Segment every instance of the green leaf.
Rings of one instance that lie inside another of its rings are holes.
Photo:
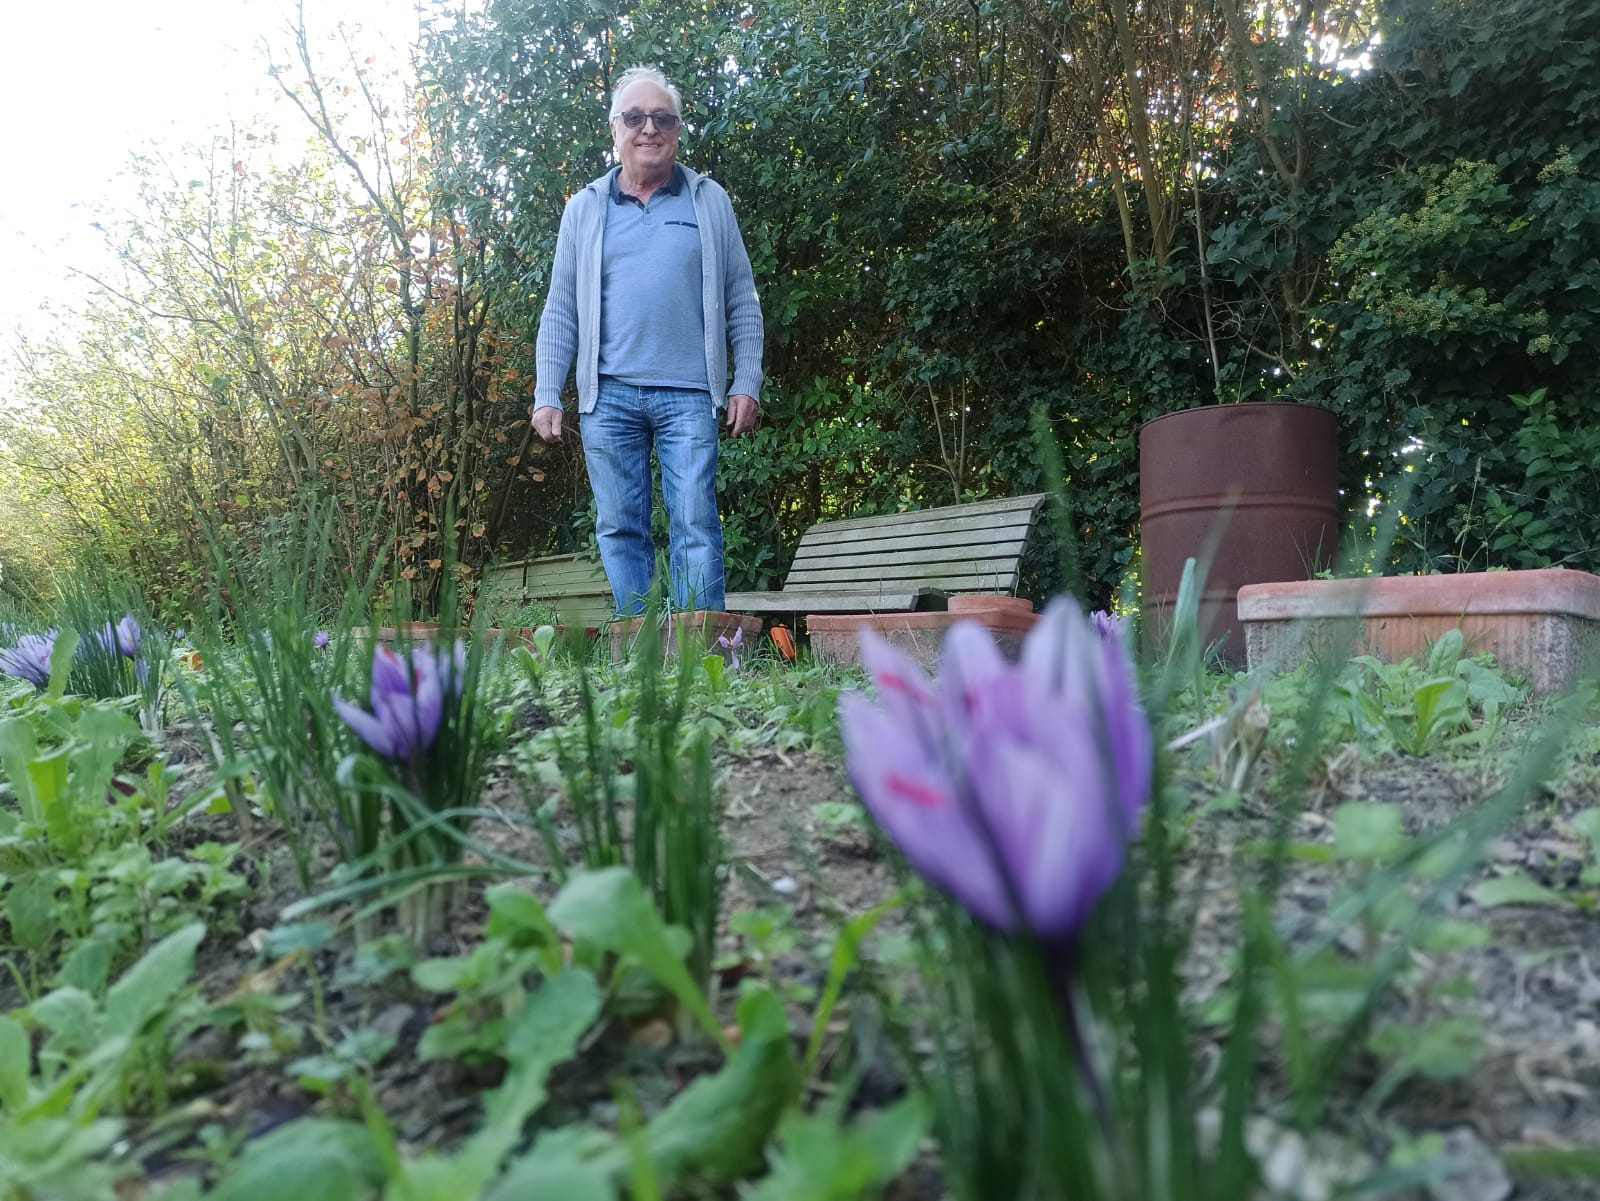
[[[31,1073],[31,1049],[29,1037],[21,1025],[8,1016],[0,1015],[0,1108],[8,1116],[15,1116],[27,1103]]]
[[[95,1045],[102,1035],[101,1014],[93,998],[79,989],[63,986],[39,998],[28,1007],[29,1015],[69,1049],[83,1051]]]
[[[5,897],[4,911],[9,923],[13,942],[21,948],[35,954],[42,952],[56,929],[54,910],[55,887],[45,873],[14,883]]]
[[[650,1123],[644,1133],[647,1148],[665,1187],[686,1174],[706,1174],[724,1179],[741,1175],[759,1164],[769,1135],[796,1092],[799,1081],[783,1004],[772,992],[760,989],[745,996],[739,1005],[740,1046],[720,1073],[696,1080]]]
[[[531,1153],[513,1164],[506,1173],[484,1196],[484,1201],[525,1201],[532,1198],[548,1198],[563,1201],[615,1201],[617,1192],[612,1169],[602,1157],[611,1147],[611,1140],[597,1132],[576,1127],[566,1127],[541,1134]]]
[[[806,1051],[804,1073],[805,1079],[810,1079],[820,1056],[826,1031],[846,979],[857,959],[861,943],[884,916],[902,903],[902,897],[896,894],[847,923],[837,940],[821,999],[818,1005]]]
[[[270,959],[277,959],[297,952],[318,950],[327,944],[333,936],[332,926],[324,922],[307,922],[276,927],[267,936],[263,949],[265,956]]]
[[[646,896],[638,879],[628,867],[616,867],[579,873],[566,884],[549,907],[549,917],[556,927],[573,939],[635,959],[662,982],[694,1016],[718,1045],[728,1049],[727,1038],[669,936],[668,930]]]
[[[1457,666],[1464,651],[1464,643],[1462,631],[1458,628],[1449,630],[1433,643],[1430,649],[1427,670],[1429,676],[1440,677],[1450,677],[1455,675]]]
[[[431,959],[415,964],[411,969],[411,978],[416,985],[428,992],[445,993],[457,991],[471,966],[470,958],[464,956]]]
[[[841,1129],[827,1116],[796,1116],[784,1124],[780,1140],[781,1150],[773,1156],[775,1169],[752,1190],[747,1201],[851,1201],[875,1195],[909,1166],[930,1126],[932,1116],[925,1101],[915,1093],[872,1119],[852,1129]]]
[[[112,944],[104,939],[96,937],[79,943],[64,962],[59,975],[59,983],[78,988],[94,997],[100,997],[104,995],[111,968],[114,948]]]
[[[526,1120],[547,1100],[547,1079],[553,1067],[575,1055],[579,1041],[601,1013],[602,995],[594,977],[584,969],[571,969],[551,978],[529,997],[506,1038],[506,1055],[511,1064],[505,1084],[485,1098],[486,1124],[456,1154],[419,1161],[407,1167],[400,1195],[421,1199],[479,1196],[521,1137]]]
[[[193,972],[195,951],[205,935],[206,929],[202,923],[193,923],[173,933],[154,946],[109,989],[105,1002],[106,1031],[111,1036],[135,1037],[152,1018],[166,1009],[172,998],[187,985]]]
[[[1468,892],[1475,903],[1486,908],[1512,904],[1566,904],[1566,898],[1554,891],[1519,873],[1511,873],[1481,882]]]
[[[1404,846],[1403,819],[1401,809],[1395,805],[1371,802],[1349,802],[1339,806],[1334,813],[1335,855],[1342,860],[1375,861],[1393,858]]]
[[[32,782],[31,763],[37,753],[37,742],[32,726],[22,718],[11,717],[0,720],[0,767],[11,784],[25,819],[33,823],[42,822],[42,816]]]
[[[384,1172],[371,1136],[366,1127],[350,1122],[312,1118],[287,1124],[247,1144],[235,1165],[212,1195],[214,1201],[339,1201],[354,1201],[372,1195]]]
[[[66,691],[73,661],[80,636],[70,627],[60,631],[54,645],[51,661],[51,670],[47,694],[50,699],[59,701]]]

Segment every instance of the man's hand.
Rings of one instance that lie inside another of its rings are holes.
[[[728,395],[726,406],[726,417],[732,437],[740,437],[755,430],[759,417],[759,406],[753,397],[743,394]]]
[[[532,409],[532,422],[534,430],[545,443],[560,443],[562,439],[563,409],[555,405]]]

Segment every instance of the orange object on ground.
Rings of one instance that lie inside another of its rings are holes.
[[[787,661],[794,661],[796,657],[796,649],[792,635],[788,628],[781,624],[774,624],[769,633],[782,658]]]
[[[203,666],[203,661],[202,654],[197,651],[193,651],[180,656],[180,661],[193,670],[201,670]]]

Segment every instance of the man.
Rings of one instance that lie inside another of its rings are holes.
[[[757,425],[763,339],[762,317],[746,250],[725,189],[676,161],[681,131],[681,96],[658,70],[634,67],[617,79],[609,118],[618,165],[577,193],[568,203],[561,220],[549,294],[537,336],[534,429],[546,443],[562,441],[561,391],[575,360],[580,420],[587,465],[597,504],[597,535],[603,564],[621,616],[641,612],[653,575],[651,451],[659,458],[670,529],[669,567],[674,608],[721,610],[725,594],[722,531],[715,495],[719,419],[738,438]]]

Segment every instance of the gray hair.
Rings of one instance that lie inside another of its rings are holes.
[[[668,93],[671,100],[673,112],[681,117],[681,96],[678,90],[659,69],[650,67],[636,66],[627,69],[616,79],[612,94],[609,121],[614,121],[623,113],[619,103],[627,89],[636,83],[647,82],[662,88]]]

